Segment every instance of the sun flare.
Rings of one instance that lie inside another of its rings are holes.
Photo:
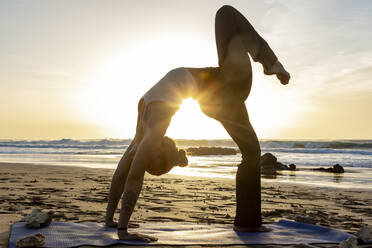
[[[217,139],[228,138],[228,135],[221,125],[221,124],[203,114],[201,110],[197,101],[190,98],[183,101],[178,112],[175,114],[167,131],[167,135],[173,138],[186,139]]]

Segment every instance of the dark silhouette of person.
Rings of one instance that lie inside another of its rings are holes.
[[[252,83],[252,70],[249,56],[256,62],[262,63],[265,75],[276,75],[282,84],[287,84],[291,76],[284,68],[268,44],[256,31],[244,16],[233,7],[225,5],[217,11],[215,19],[215,34],[218,56],[218,67],[196,68],[177,68],[169,72],[142,97],[138,106],[138,117],[136,133],[135,137],[120,161],[112,179],[106,215],[106,226],[118,226],[118,235],[120,239],[137,239],[145,241],[157,240],[156,238],[136,233],[127,232],[128,223],[141,190],[145,171],[157,175],[168,172],[173,166],[180,165],[185,166],[184,152],[180,156],[174,155],[180,152],[163,139],[172,117],[178,109],[183,99],[191,97],[197,100],[203,112],[208,116],[220,122],[240,149],[242,156],[242,160],[238,167],[236,178],[236,214],[234,222],[234,229],[241,231],[268,231],[262,226],[261,207],[260,160],[260,148],[258,139],[248,117],[245,102],[250,92]],[[122,194],[123,195],[119,223],[113,222],[113,215]]]

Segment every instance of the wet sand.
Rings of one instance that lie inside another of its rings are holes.
[[[7,247],[11,223],[17,222],[34,208],[39,208],[43,210],[53,210],[55,214],[53,220],[59,221],[78,222],[88,221],[103,222],[105,213],[106,202],[113,170],[76,167],[25,164],[0,163],[0,247]],[[176,175],[165,175],[160,177],[146,176],[143,189],[132,217],[133,221],[139,223],[150,221],[184,221],[198,223],[232,223],[235,210],[235,180],[209,178],[183,177]],[[262,187],[262,206],[264,223],[271,223],[283,219],[296,220],[331,227],[351,233],[355,233],[364,224],[372,225],[372,202],[371,191],[347,189],[341,189],[268,182],[263,182]],[[315,247],[334,247],[331,245],[318,245]],[[312,246],[292,246],[296,247],[314,247]]]

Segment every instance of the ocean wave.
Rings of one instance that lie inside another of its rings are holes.
[[[266,148],[262,148],[263,153],[264,152],[269,152],[276,153],[274,152],[288,153],[301,154],[299,153],[312,154],[341,154],[368,155],[372,156],[372,151],[370,150],[364,150],[344,149],[336,149],[316,148]]]
[[[280,141],[270,140],[268,141],[261,141],[260,143],[262,148],[321,148],[328,149],[326,148],[335,149],[372,149],[372,140],[348,140],[342,141],[344,140],[336,141]]]
[[[21,150],[1,151],[0,149],[0,154],[34,154],[57,155],[122,155],[124,151],[123,152],[115,151],[79,151],[73,152],[75,151],[55,150]]]
[[[96,144],[82,145],[72,145],[68,144],[64,145],[60,144],[59,145],[49,144],[4,144],[0,143],[0,147],[14,148],[18,149],[23,148],[31,148],[36,149],[40,148],[55,149],[125,149],[129,146],[127,145],[118,145],[114,146],[110,145],[100,145]]]
[[[98,150],[103,154],[107,151],[123,152],[127,148],[131,141],[130,139],[107,139],[87,140],[65,139],[61,139],[57,140],[0,140],[0,153],[11,152],[25,151],[29,149],[35,152],[39,149],[41,151],[50,150],[51,153],[54,150],[69,150],[70,153],[78,152],[87,153]],[[346,153],[355,154],[372,155],[372,140],[345,140],[323,141],[289,141],[267,140],[260,140],[261,149],[282,149],[282,152],[303,153]],[[224,147],[237,148],[232,140],[175,140],[179,146],[184,148],[196,146],[204,146],[209,147],[213,146],[218,147]]]
[[[84,145],[101,144],[114,145],[129,144],[131,141],[131,139],[99,139],[85,140],[65,139],[60,139],[58,140],[0,140],[0,144],[34,144],[65,145],[65,144],[72,145],[77,144]]]
[[[22,148],[42,148],[61,149],[59,148],[66,149],[121,149],[125,148],[130,144],[131,140],[127,139],[123,140],[115,139],[88,140],[59,139],[61,140],[0,140],[0,147],[9,148],[13,148],[17,149]]]

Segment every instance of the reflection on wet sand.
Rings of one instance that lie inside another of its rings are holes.
[[[344,175],[342,174],[333,174],[333,182],[335,183],[339,183],[343,182],[343,179]]]
[[[279,173],[276,172],[272,173],[262,172],[261,175],[262,178],[267,179],[275,179],[277,178],[277,174]]]

